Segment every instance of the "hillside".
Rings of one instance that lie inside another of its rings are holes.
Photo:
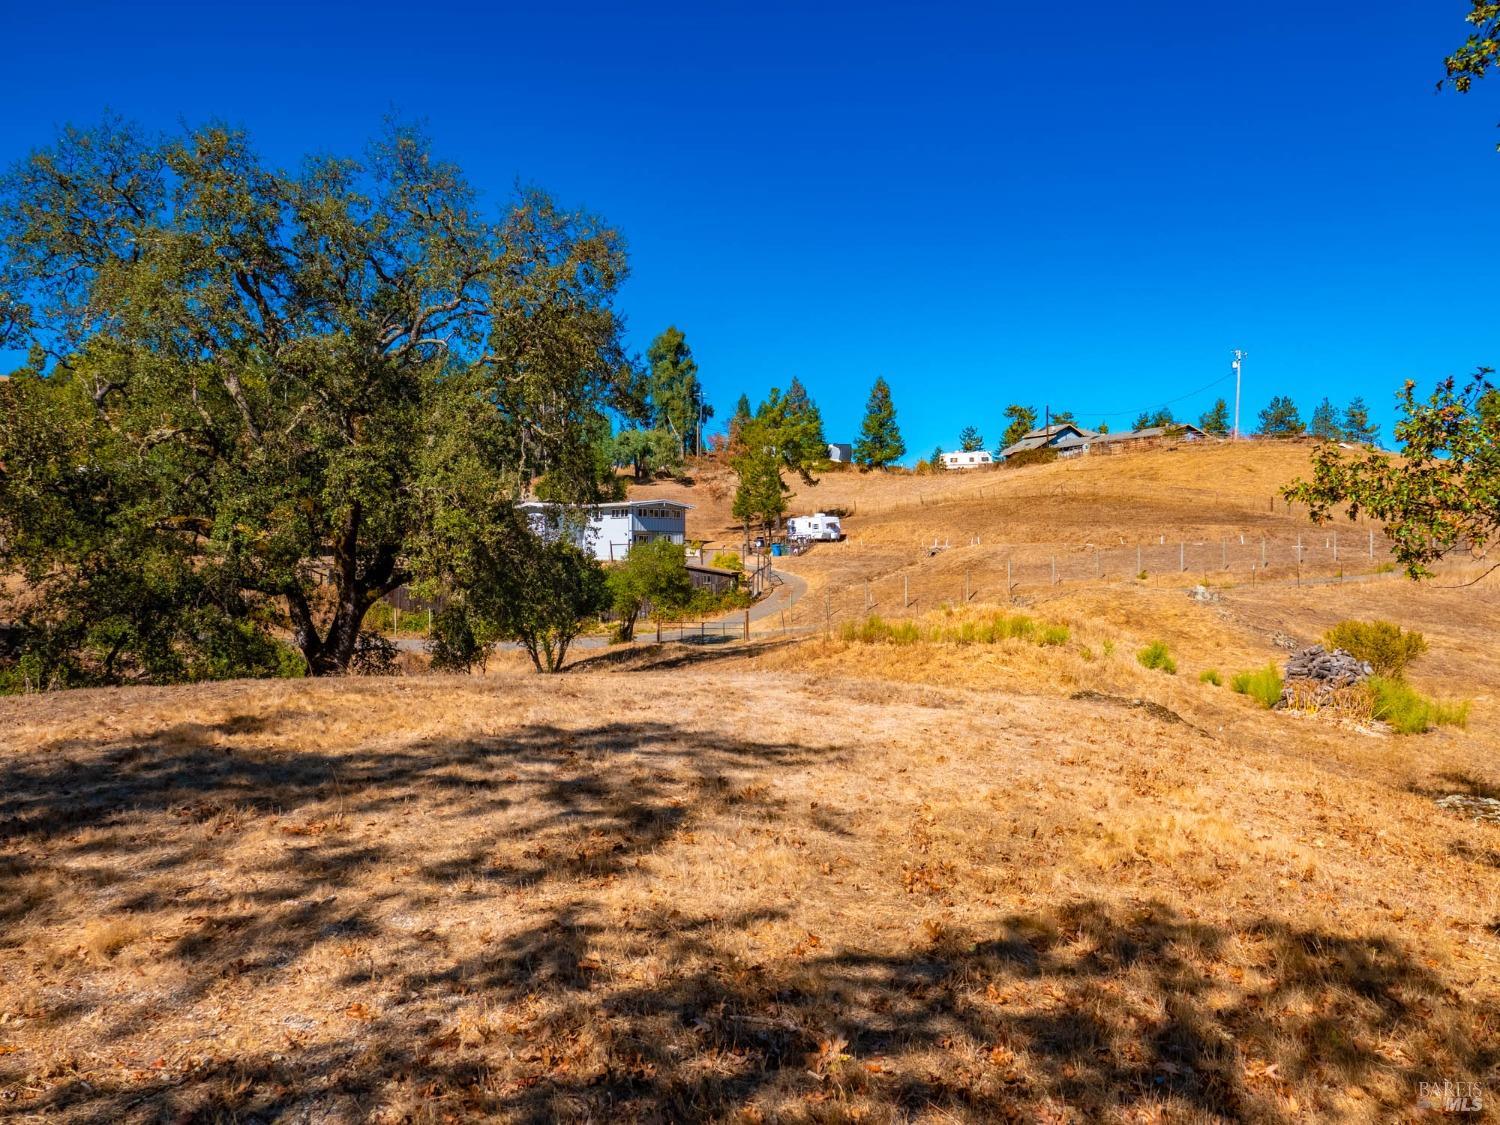
[[[484,676],[232,683],[0,699],[0,1106],[63,1121],[260,1120],[1192,1121],[1403,1120],[1421,1114],[1422,1083],[1481,1081],[1500,1065],[1500,826],[1436,804],[1442,797],[1500,798],[1500,582],[1459,566],[1421,586],[1388,572],[1346,524],[1343,556],[1270,495],[1305,463],[1305,446],[1170,451],[947,479],[829,473],[814,506],[847,508],[849,539],[782,562],[811,586],[786,616],[762,619],[750,644],[634,646],[582,653],[567,676],[538,678],[507,653]],[[1272,711],[1199,675],[1261,668],[1345,617],[1381,617],[1424,632],[1429,646],[1408,674],[1418,691],[1470,702],[1468,723],[1403,737],[1368,722]],[[1304,567],[1273,550],[1265,573],[1234,554],[1200,598],[1187,592],[1240,534],[1284,548],[1304,535]],[[645,491],[695,503],[690,532],[707,536],[728,509],[710,475]],[[1028,614],[1036,631],[991,642],[934,642],[919,630],[979,625],[1001,614]],[[859,639],[870,615],[912,626],[906,643]],[[1153,639],[1169,647],[1177,673],[1146,670],[1135,653]],[[1144,576],[1134,549],[1161,538]],[[1028,567],[1009,591],[1004,567]]]

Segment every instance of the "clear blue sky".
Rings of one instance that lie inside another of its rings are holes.
[[[26,4],[7,2],[0,162],[11,164],[68,122],[94,122],[107,107],[156,129],[217,119],[249,128],[266,158],[290,164],[308,150],[358,151],[390,111],[425,122],[439,149],[499,202],[519,178],[601,213],[627,234],[634,272],[622,297],[635,349],[671,322],[685,329],[721,420],[743,390],[757,398],[798,374],[822,407],[830,440],[853,437],[873,377],[888,377],[912,460],[974,422],[993,446],[1007,401],[1076,409],[1085,424],[1127,425],[1137,410],[1177,398],[1227,373],[1230,348],[1248,348],[1245,425],[1273,393],[1291,393],[1307,417],[1318,396],[1366,395],[1389,440],[1393,393],[1408,376],[1423,382],[1500,362],[1500,330],[1489,272],[1500,238],[1488,216],[1500,185],[1500,78],[1466,96],[1433,93],[1443,57],[1464,38],[1466,0],[1374,0],[1358,8],[1267,0],[1229,7],[1187,3],[813,3],[337,4]],[[1194,420],[1223,386],[1173,406]]]

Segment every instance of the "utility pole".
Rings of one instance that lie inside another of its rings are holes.
[[[1241,349],[1233,349],[1232,367],[1235,373],[1236,384],[1233,435],[1233,440],[1238,440],[1240,435],[1241,378],[1243,362],[1248,353]]]

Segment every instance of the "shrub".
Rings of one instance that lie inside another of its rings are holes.
[[[1268,708],[1274,707],[1282,696],[1283,680],[1280,672],[1274,662],[1259,670],[1236,673],[1231,680],[1231,688],[1234,692],[1250,696]]]
[[[1324,640],[1328,648],[1342,648],[1358,659],[1371,664],[1377,676],[1400,678],[1408,664],[1426,651],[1427,645],[1422,634],[1414,631],[1405,632],[1396,624],[1382,620],[1368,621],[1347,620],[1338,623],[1325,633]]]
[[[1058,460],[1058,451],[1053,448],[1045,446],[1023,451],[1007,456],[1002,463],[1006,468],[1018,468],[1033,465],[1048,464]]]
[[[1210,668],[1202,671],[1199,676],[1199,682],[1216,686],[1222,686],[1223,680],[1217,669]]]
[[[1112,657],[1115,651],[1115,643],[1111,640],[1107,639],[1102,642],[1101,649],[1103,655],[1106,659]]]
[[[1159,640],[1152,642],[1137,652],[1137,660],[1145,668],[1175,675],[1177,670],[1176,665],[1165,642]]]
[[[434,616],[431,635],[426,646],[431,658],[430,667],[435,672],[469,673],[476,664],[483,668],[487,663],[490,647],[477,637],[468,613],[461,605],[450,604]]]
[[[1418,734],[1438,725],[1467,726],[1470,706],[1467,701],[1435,701],[1422,696],[1402,680],[1393,677],[1377,676],[1371,678],[1366,685],[1371,697],[1373,717],[1389,724],[1396,732],[1404,734]]]
[[[1058,625],[1052,625],[1043,628],[1037,639],[1038,644],[1049,647],[1065,645],[1070,637],[1070,631],[1066,626]]]

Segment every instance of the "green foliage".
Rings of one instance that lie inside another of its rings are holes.
[[[941,446],[935,446],[927,462],[930,472],[942,472],[947,471],[948,466],[944,458],[944,451]]]
[[[733,571],[740,574],[744,573],[744,566],[740,555],[732,551],[720,551],[715,554],[711,560],[710,565],[716,568]]]
[[[772,446],[781,466],[786,470],[796,473],[807,485],[817,484],[811,471],[827,461],[828,447],[819,410],[798,379],[794,377],[784,397],[774,386],[757,413],[758,435]]]
[[[496,635],[520,641],[538,671],[552,673],[561,671],[569,648],[589,620],[598,616],[610,603],[604,571],[593,558],[562,538],[544,541],[533,535],[522,535],[507,544],[503,570],[499,571],[484,591],[489,603],[478,607],[480,619],[492,626]]]
[[[1151,412],[1142,412],[1134,421],[1132,429],[1137,430],[1155,427],[1169,428],[1175,425],[1176,421],[1170,408],[1163,407]]]
[[[1041,446],[1036,448],[1024,450],[1010,455],[1002,463],[1008,468],[1019,468],[1029,466],[1052,463],[1058,459],[1058,451],[1050,446]]]
[[[1202,671],[1199,675],[1199,682],[1215,686],[1222,686],[1223,682],[1222,677],[1217,669],[1209,668]]]
[[[1377,676],[1366,682],[1370,694],[1373,717],[1390,725],[1399,734],[1418,734],[1440,725],[1466,727],[1471,706],[1468,702],[1438,701],[1424,697],[1400,679]]]
[[[1371,422],[1368,409],[1362,397],[1355,396],[1345,409],[1340,426],[1344,440],[1368,445],[1379,445],[1379,427]]]
[[[1009,404],[1002,414],[1008,421],[1000,442],[1001,450],[1008,448],[1025,437],[1027,433],[1037,428],[1037,414],[1034,408],[1019,404]]]
[[[1170,654],[1169,648],[1165,642],[1158,640],[1150,643],[1137,651],[1137,661],[1145,668],[1175,675],[1177,670],[1175,661]]]
[[[611,454],[612,465],[632,467],[636,481],[648,481],[659,471],[675,469],[682,465],[679,442],[664,430],[625,429],[614,436]]]
[[[650,410],[652,427],[668,434],[678,444],[679,452],[696,455],[701,452],[699,441],[701,426],[713,417],[713,408],[705,402],[696,362],[681,330],[674,326],[670,326],[653,340],[648,350]]]
[[[785,396],[775,387],[754,416],[737,423],[730,464],[739,478],[732,512],[747,528],[754,523],[769,529],[784,517],[789,490],[782,477],[783,469],[795,472],[807,485],[817,484],[811,470],[827,464],[827,447],[820,412],[798,379],[794,378]]]
[[[261,162],[242,133],[216,126],[154,141],[113,120],[33,153],[0,187],[0,288],[14,302],[1,347],[34,348],[31,369],[0,387],[0,565],[28,586],[28,643],[53,682],[120,682],[263,673],[280,665],[272,638],[289,632],[314,675],[348,669],[367,608],[396,585],[435,574],[438,545],[497,522],[496,510],[539,476],[558,497],[590,500],[600,490],[599,431],[605,409],[627,405],[634,379],[612,303],[626,268],[620,236],[589,215],[564,212],[540,191],[518,193],[495,220],[482,214],[460,170],[433,157],[423,137],[399,127],[381,138],[364,161],[319,156],[289,174]]]
[[[1013,640],[1023,641],[1044,647],[1061,646],[1070,640],[1070,630],[1061,624],[1039,625],[1032,617],[993,612],[979,616],[945,620],[925,624],[909,620],[892,623],[874,614],[858,622],[843,622],[840,631],[840,638],[849,642],[906,645],[920,644],[991,645]]]
[[[1343,439],[1343,432],[1338,413],[1329,399],[1325,396],[1314,410],[1308,430],[1309,434],[1315,438],[1328,441],[1338,441]]]
[[[1374,449],[1361,456],[1348,456],[1335,446],[1323,446],[1314,451],[1312,479],[1296,481],[1283,492],[1288,499],[1308,504],[1313,520],[1326,523],[1335,508],[1344,508],[1351,520],[1366,512],[1384,523],[1397,559],[1414,579],[1432,574],[1429,565],[1459,550],[1481,553],[1500,532],[1500,394],[1490,385],[1484,368],[1461,391],[1452,378],[1441,383],[1426,402],[1417,401],[1414,383],[1408,382],[1402,391],[1396,437],[1403,447],[1404,461],[1398,462]]]
[[[1445,60],[1447,81],[1461,92],[1468,93],[1474,79],[1483,77],[1491,66],[1500,60],[1500,4],[1492,0],[1470,0],[1471,10],[1465,18],[1474,29],[1462,46]]]
[[[732,514],[748,528],[753,524],[769,529],[783,518],[787,510],[787,495],[789,491],[781,475],[782,464],[774,436],[760,419],[754,419],[742,430],[743,450],[731,459],[731,465],[739,478],[732,506]]]
[[[1372,666],[1376,675],[1401,679],[1408,664],[1428,650],[1424,635],[1416,631],[1406,632],[1392,622],[1380,620],[1369,621],[1345,620],[1334,625],[1324,634],[1324,644],[1331,649],[1343,649],[1359,660],[1367,662]]]
[[[654,539],[631,547],[624,561],[608,571],[608,584],[611,611],[619,618],[619,635],[622,640],[632,640],[637,619],[648,607],[660,618],[669,617],[689,604],[694,593],[685,565],[685,551],[683,546],[666,539]]]
[[[1296,437],[1304,434],[1305,428],[1295,403],[1289,397],[1279,395],[1273,397],[1265,408],[1260,411],[1258,417],[1259,423],[1257,433],[1262,436],[1276,438]]]
[[[484,622],[472,620],[467,608],[457,603],[451,603],[433,616],[431,633],[426,646],[431,659],[432,671],[470,673],[475,666],[485,669],[495,643]]]
[[[1207,434],[1215,436],[1227,436],[1230,431],[1230,421],[1227,403],[1224,398],[1218,398],[1208,412],[1204,413],[1200,418],[1199,427]]]
[[[984,438],[976,426],[968,425],[960,432],[960,449],[964,452],[975,452],[984,448]]]
[[[896,423],[896,415],[888,384],[883,378],[877,378],[868,399],[859,437],[853,446],[853,458],[856,463],[870,468],[883,468],[900,460],[905,454],[906,448]]]
[[[1283,680],[1280,671],[1274,663],[1270,663],[1264,668],[1253,671],[1247,671],[1234,674],[1231,679],[1231,688],[1235,693],[1247,695],[1255,699],[1268,709],[1273,707],[1281,698],[1283,687]]]
[[[391,640],[378,633],[366,631],[359,631],[349,669],[354,675],[387,677],[400,674],[398,649]]]
[[[1070,630],[1064,625],[1051,625],[1043,627],[1037,638],[1037,643],[1045,647],[1061,646],[1066,644],[1070,638]]]

